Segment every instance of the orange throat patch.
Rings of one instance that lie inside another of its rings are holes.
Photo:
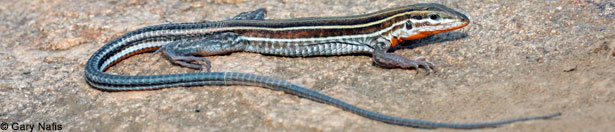
[[[419,39],[432,35],[436,34],[450,31],[465,27],[466,26],[470,23],[469,22],[462,25],[445,29],[430,31],[419,32],[413,35],[405,37],[394,37],[391,41],[391,48],[396,46],[404,41],[410,40],[414,40]]]

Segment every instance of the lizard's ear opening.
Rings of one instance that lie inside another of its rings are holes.
[[[413,27],[412,22],[411,21],[407,21],[405,24],[405,28],[408,30],[412,29]]]

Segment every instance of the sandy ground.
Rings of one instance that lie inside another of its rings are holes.
[[[0,7],[0,122],[26,124],[55,123],[67,131],[310,131],[424,131],[419,129],[390,125],[364,118],[331,106],[260,87],[236,86],[209,86],[128,92],[105,92],[94,89],[85,82],[83,75],[84,65],[91,54],[115,37],[138,28],[162,23],[228,19],[238,13],[263,7],[268,10],[267,19],[278,19],[317,16],[338,16],[359,14],[402,5],[423,2],[441,3],[468,15],[473,22],[463,29],[430,37],[416,42],[409,42],[394,52],[409,57],[424,56],[438,65],[435,73],[427,74],[422,70],[384,69],[373,66],[369,56],[342,56],[302,58],[267,56],[250,53],[234,53],[230,55],[208,57],[213,63],[213,71],[225,71],[242,72],[274,77],[292,82],[370,110],[407,118],[447,122],[475,122],[500,120],[562,112],[563,116],[549,120],[539,120],[516,123],[495,128],[479,129],[475,131],[615,131],[615,23],[615,0],[544,0],[516,2],[512,0],[419,0],[410,2],[405,0],[349,0],[331,1],[323,0],[231,1],[218,0],[200,1],[192,0],[151,2],[146,0],[112,1],[90,1],[2,0]],[[199,72],[173,65],[159,55],[152,57],[148,53],[129,58],[111,68],[108,72],[120,74],[139,75]],[[440,132],[452,129],[435,129]]]

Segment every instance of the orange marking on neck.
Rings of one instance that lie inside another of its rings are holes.
[[[391,39],[391,46],[389,47],[394,47],[403,41],[404,40],[401,40],[397,37],[393,37],[393,39]]]
[[[466,26],[470,23],[469,22],[459,26],[453,27],[446,29],[430,31],[419,32],[419,33],[410,36],[404,37],[394,37],[391,41],[391,46],[389,47],[393,47],[404,41],[410,40],[414,40],[419,39],[432,35],[436,34],[450,31],[465,27]]]

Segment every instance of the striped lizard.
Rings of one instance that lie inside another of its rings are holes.
[[[408,59],[402,56],[387,52],[388,48],[395,47],[403,41],[411,41],[432,35],[465,27],[470,21],[467,16],[459,12],[439,4],[414,4],[361,15],[337,17],[319,17],[273,20],[265,20],[265,9],[259,9],[254,11],[241,13],[230,20],[164,24],[146,27],[133,31],[114,39],[95,52],[88,61],[85,68],[85,78],[90,85],[101,90],[112,91],[145,90],[184,86],[217,85],[242,85],[259,86],[281,91],[318,102],[331,105],[370,119],[390,124],[422,128],[452,128],[465,129],[491,127],[521,121],[552,118],[561,114],[537,116],[491,122],[475,123],[447,123],[417,120],[387,115],[363,109],[334,98],[286,81],[247,73],[226,72],[206,72],[134,76],[110,74],[104,72],[107,68],[128,57],[145,52],[160,52],[175,64],[195,69],[201,69],[202,65],[196,63],[202,61],[206,63],[205,68],[209,71],[211,63],[203,57],[242,51],[281,56],[298,56],[302,57],[313,56],[343,55],[354,53],[371,54],[374,64],[383,67],[413,69],[423,68],[430,70],[434,66],[432,62],[425,61],[423,57],[415,59]]]

